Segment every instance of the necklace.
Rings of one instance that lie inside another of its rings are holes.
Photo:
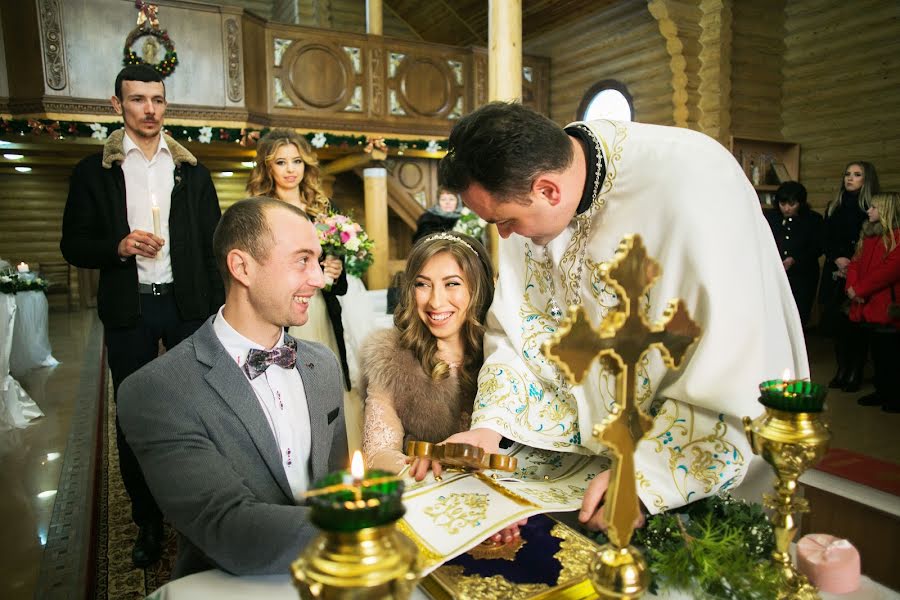
[[[581,305],[581,289],[584,265],[593,223],[593,210],[589,210],[582,215],[576,217],[578,224],[574,235],[578,235],[578,229],[586,223],[584,238],[584,244],[579,254],[574,290],[573,305]],[[551,317],[557,324],[561,323],[564,312],[557,302],[555,280],[553,273],[554,266],[548,251],[548,247],[544,244],[543,248],[544,260],[544,266],[546,270],[550,296],[548,311]],[[599,140],[586,125],[578,124],[577,127],[589,135],[592,141],[598,158],[601,164],[596,166],[592,191],[592,206],[598,202],[598,193],[600,188],[603,156]],[[603,206],[604,202],[600,201],[599,206]]]

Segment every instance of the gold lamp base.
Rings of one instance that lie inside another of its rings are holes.
[[[415,545],[391,524],[378,527],[373,527],[351,532],[323,532],[313,540],[291,567],[294,582],[303,600],[366,600],[370,599],[403,600],[409,598],[422,574]]]
[[[650,578],[646,563],[641,553],[632,546],[624,548],[618,548],[608,542],[600,548],[594,562],[589,569],[589,576],[597,594],[602,600],[613,599],[630,600],[640,598],[647,590]]]
[[[818,592],[794,566],[789,550],[797,531],[797,515],[808,511],[808,505],[805,499],[795,497],[799,477],[810,467],[817,463],[828,449],[831,433],[821,413],[789,412],[767,407],[765,413],[751,421],[748,417],[744,417],[745,432],[754,452],[764,458],[776,472],[775,495],[765,495],[764,505],[773,511],[770,518],[774,531],[776,548],[772,555],[774,564],[781,570],[782,588],[778,599],[811,600],[819,598]]]

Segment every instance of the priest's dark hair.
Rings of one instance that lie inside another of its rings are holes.
[[[145,65],[129,65],[120,70],[115,81],[115,95],[120,101],[123,100],[122,93],[122,81],[159,82],[163,84],[164,94],[165,96],[165,86],[162,75],[152,67]]]
[[[785,203],[787,204],[798,203],[800,212],[806,212],[809,208],[807,197],[807,190],[801,183],[794,181],[786,181],[780,185],[775,193],[775,204]]]
[[[478,183],[499,202],[514,201],[529,205],[528,196],[534,181],[540,174],[561,171],[572,163],[574,155],[570,138],[559,125],[545,116],[517,103],[492,102],[463,117],[454,127],[450,135],[447,154],[441,161],[439,167],[439,184],[456,193],[464,192],[471,184]]]

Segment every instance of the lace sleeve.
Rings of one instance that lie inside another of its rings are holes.
[[[404,430],[401,422],[388,395],[370,386],[365,404],[365,411],[362,448],[369,468],[377,468],[398,473],[406,465],[406,458],[402,450]]]

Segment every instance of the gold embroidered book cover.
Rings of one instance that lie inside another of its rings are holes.
[[[569,527],[545,515],[534,515],[521,530],[522,537],[514,542],[498,546],[480,545],[448,562],[430,574],[420,585],[433,600],[491,600],[495,599],[524,600],[550,599],[575,600],[597,598],[587,575],[587,569],[598,546]]]

